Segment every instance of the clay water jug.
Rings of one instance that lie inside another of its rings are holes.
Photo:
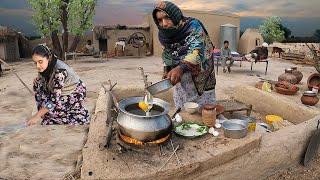
[[[297,80],[297,84],[302,80],[303,76],[303,75],[299,70],[298,72],[297,67],[291,67],[292,71],[293,69],[292,74],[296,76]]]
[[[280,75],[278,78],[278,81],[284,81],[288,82],[292,84],[297,84],[298,80],[297,82],[297,77],[293,74],[293,70],[291,69],[285,69],[285,73]]]

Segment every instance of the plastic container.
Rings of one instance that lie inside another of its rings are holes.
[[[266,123],[270,125],[272,125],[273,122],[283,121],[283,118],[279,116],[275,115],[267,115],[266,118]]]

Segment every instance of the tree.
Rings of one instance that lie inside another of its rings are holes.
[[[35,11],[35,13],[33,17],[33,20],[38,28],[41,36],[49,37],[50,35],[53,44],[54,50],[57,54],[57,55],[61,57],[62,53],[62,51],[57,33],[58,33],[60,25],[59,18],[60,9],[59,8],[59,1],[61,0],[45,0],[41,1],[33,0],[29,0],[29,2]]]
[[[64,52],[68,52],[68,38],[69,32],[76,36],[69,50],[70,51],[74,51],[84,32],[89,29],[93,27],[93,19],[95,11],[97,0],[37,0],[28,0],[35,12],[33,19],[35,23],[38,28],[41,35],[47,37],[51,36],[53,47],[58,56],[62,57]],[[60,34],[62,34],[62,49],[58,35]]]
[[[320,29],[317,29],[314,34],[313,36],[315,37],[318,42],[320,42]]]
[[[288,39],[290,37],[291,33],[292,33],[290,29],[281,24],[280,23],[280,28],[284,33],[285,40],[286,39]]]
[[[93,28],[93,19],[97,0],[77,0],[77,2],[76,3],[72,3],[69,7],[71,13],[70,14],[68,24],[71,28],[72,26],[71,33],[75,35],[77,35],[76,36],[69,50],[70,52],[75,51],[77,45],[81,39],[81,35],[87,30]],[[83,8],[78,8],[80,7],[85,7]]]
[[[259,31],[262,35],[265,41],[270,44],[276,41],[278,42],[282,42],[285,38],[284,34],[286,33],[282,30],[281,29],[281,21],[280,17],[274,16],[271,17],[268,17],[259,28]]]

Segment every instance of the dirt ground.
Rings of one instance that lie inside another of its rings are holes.
[[[313,159],[307,167],[305,167],[301,165],[290,167],[288,168],[275,173],[275,174],[265,179],[268,180],[316,180],[320,179],[320,156],[318,155],[317,157]]]
[[[79,130],[73,130],[68,127],[64,128],[54,135],[45,132],[41,126],[32,127],[33,131],[28,128],[20,130],[19,125],[29,117],[35,109],[34,97],[30,94],[12,73],[6,72],[0,78],[0,159],[6,160],[5,166],[0,166],[0,177],[7,177],[11,172],[7,170],[19,171],[20,167],[19,163],[12,163],[17,160],[9,157],[22,157],[24,153],[19,154],[17,150],[12,148],[10,144],[17,144],[20,142],[26,142],[27,134],[31,132],[37,132],[34,138],[40,137],[45,141],[55,140],[65,138],[69,143],[74,144],[75,147],[71,153],[76,153],[80,150],[82,146],[80,142],[84,141],[85,126],[79,134]],[[162,73],[162,63],[160,58],[155,57],[122,59],[109,59],[87,58],[78,58],[75,62],[71,60],[66,62],[72,66],[87,86],[87,96],[86,105],[91,112],[94,107],[94,104],[97,98],[101,83],[106,84],[109,79],[113,82],[117,82],[117,88],[143,87],[143,82],[138,67],[143,67],[145,71],[149,76],[148,79],[153,82],[160,80]],[[284,72],[284,69],[293,66],[290,62],[273,59],[269,62],[268,74],[264,76],[265,63],[259,64],[254,64],[253,71],[250,71],[250,63],[243,63],[241,68],[237,62],[234,66],[231,73],[223,73],[221,67],[219,67],[219,73],[216,77],[217,81],[216,91],[217,99],[224,99],[232,97],[236,86],[241,85],[253,85],[258,82],[260,77],[272,80],[277,80],[277,77]],[[21,62],[11,63],[17,72],[30,88],[32,88],[32,83],[37,74],[35,66],[30,59],[26,59]],[[316,71],[313,67],[298,65],[298,70],[302,71],[304,76],[300,86],[306,86],[307,77]],[[60,174],[67,172],[67,169],[62,170],[44,169],[38,168],[39,174],[46,174],[46,170],[52,173]],[[297,174],[293,177],[307,178],[298,168],[294,168],[289,171]],[[283,173],[287,175],[286,171],[269,178],[281,179]],[[66,161],[70,168],[76,160],[75,156],[70,156],[74,161]],[[80,138],[76,141],[69,142],[69,136]],[[312,174],[314,170],[318,172],[319,163],[316,163],[315,169],[309,169]],[[54,161],[68,156],[54,157],[50,160]],[[33,173],[26,170],[23,177],[31,177],[27,174]],[[43,154],[52,155],[55,151],[51,152],[43,151]],[[64,146],[57,146],[57,151],[62,150]],[[37,145],[33,142],[28,141],[29,145]],[[39,158],[33,161],[40,163],[41,159]],[[69,134],[65,137],[66,130]],[[315,177],[320,178],[318,173]],[[290,176],[289,180],[294,176]]]

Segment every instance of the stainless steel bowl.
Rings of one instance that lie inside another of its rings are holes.
[[[159,81],[151,85],[146,88],[147,90],[148,91],[153,95],[161,93],[168,90],[173,87],[173,86],[170,81],[169,79],[165,79],[160,81]]]
[[[244,121],[246,120],[233,119],[229,119],[231,120],[227,120],[222,123],[222,129],[223,127],[225,137],[236,139],[238,139],[242,138],[246,136],[248,131],[248,122]]]

